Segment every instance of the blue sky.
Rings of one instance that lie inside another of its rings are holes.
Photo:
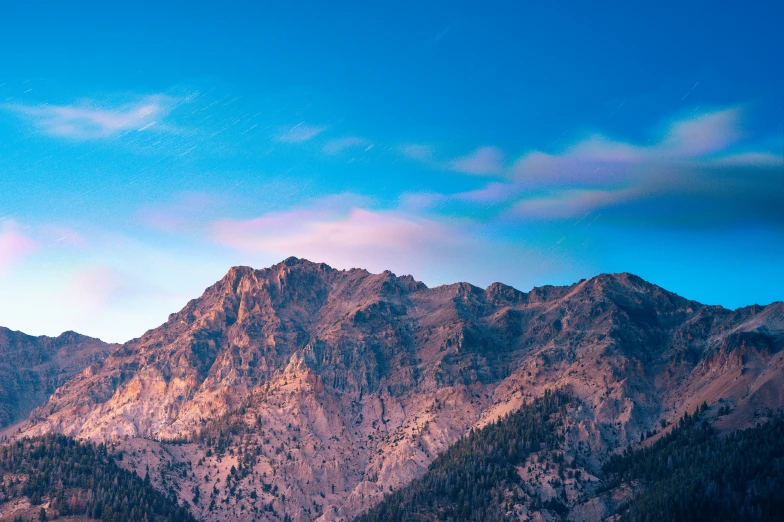
[[[784,40],[779,26],[784,10],[778,1],[730,5],[712,2],[661,2],[646,8],[618,3],[523,6],[518,3],[406,3],[168,4],[136,2],[124,5],[24,3],[4,7],[0,70],[0,324],[35,334],[53,334],[72,329],[114,341],[127,340],[160,323],[236,264],[265,267],[293,254],[347,269],[354,266],[412,274],[430,285],[464,280],[483,286],[498,280],[528,291],[534,285],[565,284],[604,272],[630,271],[692,299],[732,307],[784,299]]]

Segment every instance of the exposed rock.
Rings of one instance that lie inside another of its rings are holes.
[[[753,422],[754,413],[784,404],[784,303],[730,310],[689,301],[629,274],[602,275],[570,286],[537,288],[527,293],[496,283],[484,290],[466,283],[430,288],[408,276],[336,270],[322,264],[292,258],[265,270],[237,267],[159,327],[130,342],[59,388],[47,403],[36,410],[22,432],[30,435],[55,431],[79,437],[113,442],[126,456],[123,464],[140,471],[150,466],[153,482],[191,503],[198,487],[201,501],[192,508],[206,518],[225,520],[263,519],[338,520],[355,515],[381,499],[385,493],[422,474],[431,460],[470,429],[497,419],[548,388],[567,387],[582,401],[582,412],[575,422],[575,439],[589,448],[593,459],[583,470],[586,477],[615,448],[638,442],[652,430],[701,404],[721,401],[735,410],[721,421],[729,428]],[[593,502],[578,509],[599,518],[606,506]],[[222,453],[216,452],[214,434],[227,427]]]
[[[0,427],[5,427],[25,419],[32,410],[44,403],[55,390],[92,363],[100,361],[110,352],[118,347],[74,332],[67,332],[55,338],[45,336],[35,337],[0,327]]]

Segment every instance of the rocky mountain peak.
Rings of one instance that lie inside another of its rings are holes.
[[[605,274],[567,286],[542,286],[525,293],[498,282],[483,289],[464,282],[430,288],[408,275],[374,274],[362,269],[340,270],[302,259],[290,258],[268,268],[236,267],[157,328],[132,341],[61,386],[22,430],[23,435],[57,431],[80,437],[151,448],[194,469],[195,475],[172,477],[186,498],[194,486],[231,484],[245,492],[235,498],[223,493],[217,508],[225,519],[251,491],[295,520],[336,520],[355,514],[423,472],[434,457],[474,426],[486,425],[554,386],[571,389],[587,411],[578,429],[580,440],[601,456],[617,446],[638,442],[641,435],[704,402],[724,400],[744,411],[774,403],[784,387],[784,313],[781,304],[731,311],[690,301],[630,274]],[[231,465],[241,468],[238,453],[250,441],[256,446],[254,466],[229,479]],[[219,433],[222,447],[234,450],[218,463],[212,456],[214,437],[203,433]],[[165,442],[172,439],[192,441],[186,450]],[[269,492],[275,487],[286,493],[286,505]]]

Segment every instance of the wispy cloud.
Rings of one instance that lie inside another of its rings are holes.
[[[71,105],[4,105],[5,109],[13,111],[31,122],[35,127],[50,135],[75,139],[94,139],[111,137],[127,131],[144,131],[159,127],[160,120],[167,114],[175,101],[170,97],[163,95],[145,96],[137,101],[113,106],[90,100]]]
[[[613,139],[599,133],[590,134],[559,153],[529,152],[510,164],[505,161],[506,155],[499,147],[483,146],[466,155],[444,160],[433,147],[422,144],[411,144],[400,147],[400,152],[404,158],[421,163],[433,169],[460,172],[466,174],[505,178],[514,182],[526,181],[535,185],[546,186],[554,184],[576,185],[588,187],[600,185],[609,181],[624,181],[642,174],[641,166],[673,164],[679,161],[691,162],[702,161],[725,161],[732,147],[744,138],[742,107],[730,107],[670,121],[655,139],[639,144]],[[745,156],[747,160],[771,161],[770,157]],[[506,191],[504,197],[514,197],[516,191]],[[474,195],[465,195],[466,199],[475,199]]]
[[[285,143],[300,143],[308,141],[314,138],[326,130],[328,126],[318,125],[312,125],[303,121],[285,130],[278,136],[278,140]]]
[[[94,314],[112,305],[114,300],[131,295],[132,289],[127,285],[129,277],[110,267],[99,264],[91,264],[68,275],[66,291],[70,297],[74,306],[78,305],[84,314]]]
[[[589,213],[597,208],[611,205],[621,202],[626,202],[640,195],[636,189],[622,189],[620,190],[567,190],[555,192],[544,196],[528,199],[523,199],[515,204],[510,214],[522,218],[545,219],[560,219],[573,216],[578,216]]]
[[[739,106],[727,109],[704,113],[695,117],[679,120],[672,124],[664,138],[657,148],[662,153],[675,157],[684,157],[691,158],[723,151],[743,137],[742,118],[742,112]]]
[[[490,146],[486,146],[478,149],[469,155],[452,160],[449,164],[449,168],[456,171],[470,174],[483,175],[496,175],[501,174],[504,170],[504,154],[500,149]]]
[[[371,141],[364,138],[354,136],[350,136],[332,140],[331,140],[324,145],[323,150],[326,154],[333,155],[348,151],[362,148],[365,149],[373,145]]]
[[[406,144],[399,148],[400,152],[405,158],[425,163],[434,163],[435,159],[435,152],[431,146],[420,144]]]
[[[11,221],[3,221],[0,225],[0,277],[8,272],[11,268],[36,249],[37,245],[35,241],[20,232],[16,223]]]
[[[784,189],[784,159],[764,150],[752,150],[744,141],[743,115],[740,108],[732,107],[672,121],[665,126],[658,139],[641,144],[610,139],[600,134],[589,135],[556,155],[535,151],[520,158],[506,173],[506,181],[491,183],[482,188],[441,198],[438,204],[443,206],[456,203],[495,208],[519,219],[547,220],[575,216],[604,209],[616,209],[610,215],[648,223],[658,223],[657,213],[668,212],[667,223],[677,223],[680,215],[682,224],[760,221],[784,225],[784,217],[774,200]]]
[[[225,198],[208,192],[186,192],[176,196],[171,202],[144,207],[137,214],[138,219],[141,224],[153,230],[170,233],[177,232],[191,232],[200,228],[211,213],[221,206],[225,204]]]
[[[428,250],[447,248],[457,235],[442,223],[416,216],[394,211],[381,212],[355,207],[345,212],[302,210],[268,214],[255,219],[245,220],[223,220],[216,223],[213,230],[215,239],[218,243],[246,251],[281,256],[295,255],[306,258],[322,260],[340,267],[363,266],[378,268],[385,266],[399,266]]]
[[[546,272],[562,270],[568,262],[564,259],[551,259],[545,264],[540,251],[523,245],[508,245],[494,240],[482,228],[436,216],[428,217],[401,207],[385,210],[373,209],[367,204],[358,207],[356,197],[345,196],[332,199],[332,209],[310,206],[283,212],[268,213],[256,218],[243,220],[225,219],[215,222],[211,231],[213,242],[240,251],[251,264],[258,260],[280,259],[291,255],[316,261],[323,261],[337,268],[361,267],[376,272],[391,270],[397,273],[411,273],[431,284],[440,284],[463,280],[485,285],[505,276],[519,278],[522,267],[527,276],[538,276]],[[488,251],[496,255],[488,257]]]
[[[510,174],[515,179],[534,180],[542,184],[563,183],[591,186],[600,185],[609,181],[625,181],[632,180],[651,172],[650,168],[683,163],[694,164],[717,160],[714,156],[728,153],[731,146],[737,143],[743,135],[741,124],[741,109],[733,107],[673,121],[666,128],[661,139],[641,145],[611,139],[599,134],[594,134],[576,143],[559,154],[547,154],[540,152],[529,153],[516,162]]]

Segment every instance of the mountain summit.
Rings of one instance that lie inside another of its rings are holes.
[[[334,269],[324,264],[291,258],[267,269],[236,267],[160,326],[127,343],[59,387],[46,404],[37,408],[21,431],[25,436],[54,432],[114,444],[125,456],[122,464],[140,473],[149,466],[153,483],[189,502],[195,513],[229,519],[290,517],[294,520],[335,520],[356,515],[423,473],[433,459],[470,430],[496,420],[552,388],[568,389],[581,403],[571,444],[592,450],[584,470],[588,477],[614,449],[636,442],[704,402],[725,404],[733,413],[720,419],[725,427],[749,425],[760,411],[784,404],[784,303],[730,310],[687,300],[630,274],[605,274],[569,286],[536,288],[526,293],[496,282],[485,289],[464,283],[429,288],[410,276]]]

